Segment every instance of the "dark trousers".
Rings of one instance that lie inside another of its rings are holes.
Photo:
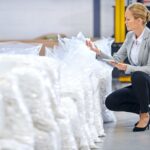
[[[106,99],[105,103],[107,108],[113,111],[123,111],[130,112],[138,114],[141,113],[145,113],[149,111],[148,105],[150,104],[150,77],[149,75],[145,73],[140,71],[137,71],[131,74],[131,85],[121,89],[117,90],[109,95]]]

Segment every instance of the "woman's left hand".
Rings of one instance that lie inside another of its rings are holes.
[[[127,67],[127,64],[123,63],[121,63],[111,62],[112,65],[120,70],[125,71],[126,71]]]

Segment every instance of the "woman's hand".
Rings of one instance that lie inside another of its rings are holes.
[[[119,70],[126,71],[127,67],[127,64],[123,63],[112,62],[111,60],[110,64],[111,64],[115,67],[119,69]]]
[[[86,44],[90,49],[91,50],[95,52],[97,53],[95,54],[100,54],[100,50],[96,47],[92,41],[88,40],[86,40]]]

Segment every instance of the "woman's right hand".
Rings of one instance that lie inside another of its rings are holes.
[[[100,50],[96,47],[92,41],[88,40],[86,40],[86,44],[90,49],[91,50],[95,52],[97,53],[95,54],[100,54]]]

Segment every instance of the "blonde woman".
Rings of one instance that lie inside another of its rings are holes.
[[[102,51],[95,47],[91,41],[86,41],[86,45],[89,46],[92,51],[96,52],[96,58],[99,60],[103,58],[108,59],[106,58],[111,59],[109,63],[128,74],[131,74],[131,85],[121,89],[117,90],[109,95],[106,99],[106,107],[111,110],[116,111],[124,111],[139,114],[139,119],[137,123],[135,125],[132,132],[146,131],[144,130],[149,129],[150,120],[149,109],[148,105],[150,104],[150,30],[146,27],[146,23],[150,21],[150,13],[146,7],[143,4],[139,3],[133,3],[127,7],[125,14],[125,21],[127,29],[129,32],[127,33],[125,41],[122,46],[118,51],[119,52],[115,53],[113,57],[108,56],[102,52]],[[130,64],[127,64],[123,63],[123,61],[128,57]]]

